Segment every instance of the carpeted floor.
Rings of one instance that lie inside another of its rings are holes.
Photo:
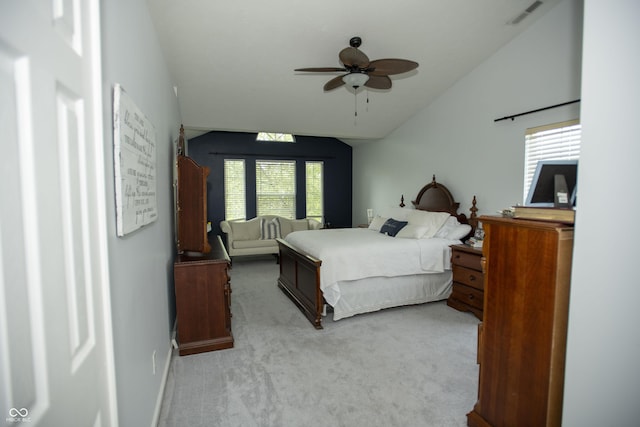
[[[330,315],[323,320],[325,330],[315,330],[293,303],[276,287],[278,267],[273,258],[236,259],[231,271],[232,299],[232,327],[236,346],[231,349],[180,357],[174,354],[167,382],[159,426],[209,426],[242,427],[259,426],[297,427],[324,425],[352,427],[365,426],[437,426],[466,426],[466,413],[472,409],[477,397],[478,367],[476,363],[477,328],[478,320],[469,313],[461,313],[440,302],[380,311],[333,322]]]

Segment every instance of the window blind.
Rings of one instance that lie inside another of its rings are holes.
[[[305,170],[306,174],[305,178],[306,192],[306,217],[315,219],[323,223],[323,162],[319,161],[307,161],[305,164]]]
[[[543,160],[574,160],[579,159],[580,152],[581,130],[581,126],[578,120],[569,121],[527,129],[525,136],[525,153],[523,201],[526,199],[538,161]]]
[[[246,197],[245,174],[245,159],[224,159],[224,180],[225,202],[225,220],[242,220],[246,219]]]
[[[257,215],[277,215],[291,219],[295,219],[296,213],[296,202],[295,161],[277,160],[256,160],[256,205]]]

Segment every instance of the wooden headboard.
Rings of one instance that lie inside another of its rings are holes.
[[[472,201],[472,205],[470,209],[471,213],[469,218],[463,213],[458,213],[459,203],[455,201],[449,190],[443,184],[436,182],[436,178],[434,174],[431,182],[424,186],[419,192],[412,204],[416,209],[435,212],[447,212],[456,217],[460,223],[472,225],[471,236],[474,233],[478,223],[477,216],[476,197],[474,196]],[[402,196],[400,206],[404,208],[404,199]]]

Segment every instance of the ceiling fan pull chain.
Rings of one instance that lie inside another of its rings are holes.
[[[368,110],[369,104],[369,92],[367,88],[366,93],[366,112],[370,111]]]
[[[357,125],[357,88],[354,92],[354,126]]]

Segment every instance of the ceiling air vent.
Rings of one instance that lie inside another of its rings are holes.
[[[517,25],[523,20],[530,14],[534,12],[537,8],[543,4],[543,2],[538,0],[529,5],[522,13],[521,13],[513,19],[508,22],[507,24],[512,25]]]

